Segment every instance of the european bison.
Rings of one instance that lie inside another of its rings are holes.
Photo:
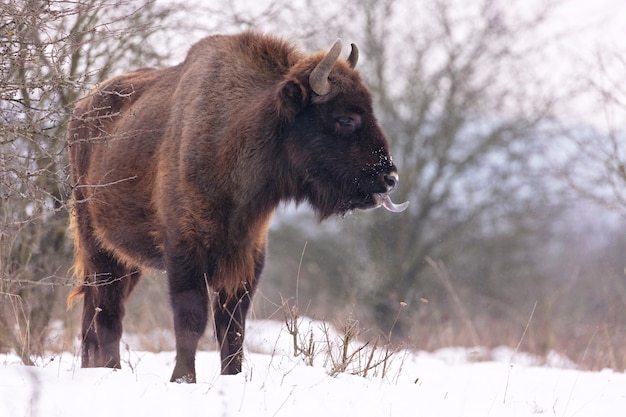
[[[73,202],[72,218],[75,243],[75,272],[81,281],[67,301],[84,296],[82,324],[82,366],[120,367],[119,346],[125,302],[146,267],[167,271],[176,339],[176,362],[171,381],[194,382],[196,345],[208,322],[209,287],[215,292],[213,311],[217,337],[221,350],[221,370],[225,375],[241,372],[245,319],[264,264],[268,226],[274,210],[283,201],[307,201],[322,219],[356,209],[369,209],[381,206],[400,212],[408,203],[397,206],[388,198],[399,181],[386,140],[373,115],[371,97],[354,68],[359,53],[354,44],[348,60],[337,60],[342,48],[339,40],[326,54],[305,55],[289,43],[270,36],[248,33],[207,37],[193,46],[182,64],[162,69],[144,69],[108,79],[78,103],[68,133],[70,150]]]

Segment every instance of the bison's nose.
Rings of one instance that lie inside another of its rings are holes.
[[[398,177],[397,173],[393,172],[392,173],[384,175],[384,180],[387,186],[387,193],[392,193],[390,192],[394,191],[397,186],[398,182]]]
[[[386,184],[387,189],[386,193],[382,194],[376,194],[377,202],[389,211],[394,212],[402,212],[408,207],[409,203],[408,201],[400,204],[394,204],[389,195],[397,187],[398,181],[398,176],[396,172],[391,172],[391,173],[383,175],[383,179]]]

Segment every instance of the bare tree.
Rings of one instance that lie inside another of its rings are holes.
[[[582,108],[585,113],[576,124],[564,125],[562,134],[569,139],[570,153],[562,162],[562,170],[570,185],[582,196],[622,213],[626,213],[626,89],[622,81],[626,75],[626,61],[623,53],[606,49],[598,51],[593,62],[582,62],[581,67],[586,69],[585,73],[579,74],[580,84],[579,96],[586,104]]]
[[[377,289],[367,283],[364,294],[371,294],[378,322],[387,329],[395,319],[400,300],[416,306],[434,290],[426,272],[425,256],[445,260],[452,272],[463,270],[466,283],[471,275],[462,265],[477,265],[478,259],[468,261],[470,252],[462,249],[464,244],[488,241],[497,236],[520,234],[519,240],[509,239],[520,250],[529,244],[520,236],[524,229],[529,236],[543,224],[538,212],[549,206],[549,185],[541,182],[546,172],[547,126],[551,119],[554,98],[531,67],[541,57],[546,40],[540,34],[550,10],[540,8],[526,18],[519,18],[509,6],[496,0],[467,3],[443,0],[426,5],[384,0],[369,0],[363,8],[361,22],[363,58],[361,68],[373,89],[381,121],[392,142],[394,159],[402,173],[397,200],[411,200],[409,211],[395,217],[379,213],[363,215],[359,221],[372,223],[354,241],[367,243],[369,257],[376,265]],[[504,288],[492,279],[510,265],[502,261],[482,270],[482,291],[491,292]],[[407,330],[397,323],[396,329],[400,335]]]
[[[66,235],[68,182],[64,132],[74,102],[97,82],[118,71],[132,67],[157,64],[164,57],[145,41],[155,35],[174,12],[174,7],[157,7],[154,1],[98,0],[80,1],[9,0],[0,5],[0,145],[0,308],[0,348],[13,347],[27,363],[31,355],[41,352],[49,320],[58,295],[65,293],[57,287],[67,283],[71,244]]]

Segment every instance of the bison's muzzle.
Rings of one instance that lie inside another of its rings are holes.
[[[395,172],[385,175],[385,180],[388,186],[387,192],[375,194],[375,199],[378,207],[382,206],[386,209],[391,212],[401,212],[405,210],[409,206],[409,202],[407,201],[403,203],[396,204],[391,200],[390,195],[396,188],[398,184],[398,174]]]

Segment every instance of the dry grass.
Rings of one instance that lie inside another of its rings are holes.
[[[555,296],[550,303],[534,299],[525,311],[518,311],[503,303],[480,297],[454,285],[454,280],[443,264],[431,260],[448,295],[455,294],[453,303],[435,299],[424,300],[417,311],[401,303],[398,307],[397,318],[412,323],[407,336],[399,343],[394,344],[394,328],[379,330],[367,320],[362,320],[359,313],[335,315],[316,322],[316,327],[311,328],[309,316],[315,317],[309,304],[301,312],[295,299],[283,299],[277,303],[270,302],[261,291],[257,295],[251,319],[271,319],[284,321],[284,327],[291,339],[291,354],[300,357],[307,364],[325,366],[331,375],[346,372],[369,377],[387,377],[390,362],[402,359],[398,353],[405,349],[432,351],[447,347],[477,347],[475,360],[489,360],[491,349],[504,346],[542,358],[547,363],[554,352],[571,360],[582,369],[595,370],[609,368],[622,372],[626,367],[626,327],[618,301],[607,309],[612,312],[596,322],[576,320],[558,312],[559,303],[568,297]],[[122,349],[154,351],[168,351],[175,349],[171,311],[167,293],[166,277],[162,274],[150,277],[145,277],[129,300]],[[68,312],[61,307],[53,316],[63,318],[50,323],[43,351],[48,355],[63,351],[78,352],[80,313],[80,306]],[[28,323],[24,322],[20,298],[0,293],[9,307],[7,317],[19,324],[15,334],[19,335],[17,346],[28,346],[29,331]],[[211,324],[209,325],[199,347],[204,350],[217,350]],[[26,361],[32,361],[29,352],[24,352]]]

